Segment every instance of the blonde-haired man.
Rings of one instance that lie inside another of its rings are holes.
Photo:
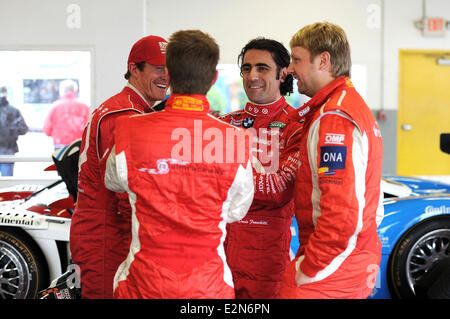
[[[297,119],[304,124],[304,134],[300,143],[300,153],[301,165],[297,173],[295,192],[295,215],[300,228],[300,247],[295,260],[290,263],[286,270],[281,290],[281,298],[366,298],[372,291],[381,255],[381,245],[376,231],[382,214],[380,183],[383,151],[382,138],[376,121],[367,105],[355,89],[349,78],[351,65],[350,47],[342,27],[327,22],[308,25],[296,33],[290,42],[292,59],[288,70],[298,81],[298,91],[312,98],[298,110]]]

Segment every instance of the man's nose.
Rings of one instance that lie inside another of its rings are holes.
[[[258,79],[259,75],[259,73],[257,69],[258,68],[252,67],[250,70],[249,75],[249,79],[251,80]]]
[[[292,62],[288,65],[287,70],[288,74],[293,74],[294,72],[293,66]]]

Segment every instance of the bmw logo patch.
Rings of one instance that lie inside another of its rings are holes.
[[[242,124],[243,127],[248,128],[252,127],[254,123],[254,118],[249,117],[245,119],[244,120]]]

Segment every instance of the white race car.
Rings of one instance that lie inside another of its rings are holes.
[[[37,298],[40,291],[48,287],[50,282],[62,275],[67,269],[70,263],[69,234],[72,213],[74,206],[74,193],[69,191],[75,181],[69,182],[60,171],[60,159],[66,159],[65,165],[78,162],[79,141],[52,155],[58,172],[62,178],[54,183],[45,187],[33,185],[24,185],[7,188],[0,190],[0,299],[20,299]]]

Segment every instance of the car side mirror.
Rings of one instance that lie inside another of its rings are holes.
[[[444,152],[450,154],[450,133],[444,133],[440,134],[440,149]]]

